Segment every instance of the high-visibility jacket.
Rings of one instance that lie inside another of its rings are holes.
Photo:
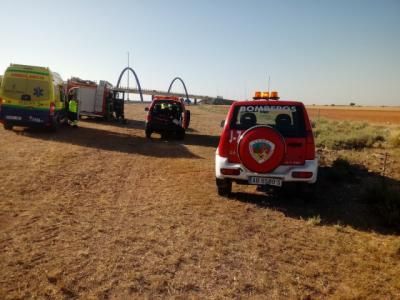
[[[69,111],[73,113],[77,113],[78,109],[78,104],[76,100],[73,99],[69,101],[69,108],[68,106]]]

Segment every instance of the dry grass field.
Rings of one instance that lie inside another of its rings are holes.
[[[392,124],[399,125],[400,123],[400,107],[360,107],[338,106],[333,107],[325,106],[308,106],[307,109],[309,111],[310,117],[316,119],[320,117],[324,118],[328,118],[338,120],[349,120],[376,123]]]
[[[322,163],[316,201],[308,201],[289,194],[265,195],[248,186],[234,186],[234,194],[230,199],[219,197],[216,192],[214,177],[214,155],[220,132],[219,122],[225,117],[226,107],[192,107],[192,127],[184,141],[162,140],[156,135],[149,141],[144,136],[144,104],[126,106],[129,123],[125,126],[109,123],[82,121],[79,129],[62,128],[57,134],[28,130],[0,131],[0,299],[65,299],[196,298],[201,299],[240,298],[266,298],[399,299],[400,295],[400,229],[384,225],[370,202],[362,200],[369,183],[383,182],[389,186],[399,187],[400,176],[399,149],[365,149],[358,152],[343,150],[321,152]],[[345,168],[346,176],[341,176],[343,170],[333,163],[338,156],[347,156],[352,163]],[[381,156],[385,151],[390,153],[390,167],[382,177]],[[376,122],[374,112],[371,121]]]

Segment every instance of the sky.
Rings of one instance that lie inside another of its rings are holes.
[[[122,69],[127,66],[130,52],[130,65],[138,75],[142,88],[167,90],[172,79],[179,75],[186,83],[189,93],[213,96],[222,96],[227,99],[241,100],[251,98],[255,91],[267,91],[269,77],[271,90],[278,90],[282,99],[300,100],[308,104],[348,104],[352,102],[362,105],[400,105],[400,0],[301,0],[238,0],[234,1],[218,0],[148,0],[78,1],[38,0],[34,1],[0,0],[1,13],[0,40],[0,75],[12,63],[46,66],[59,73],[65,81],[72,76],[93,80],[106,80],[115,85]],[[182,86],[177,82],[172,91],[183,92]],[[133,87],[137,86],[131,74],[129,83]],[[127,75],[122,79],[126,86]]]

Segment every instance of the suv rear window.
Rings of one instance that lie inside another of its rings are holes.
[[[266,125],[276,129],[285,137],[305,137],[306,135],[303,113],[303,109],[301,106],[293,105],[245,105],[243,106],[239,106],[235,108],[230,125],[232,129],[245,130],[258,125]]]
[[[156,101],[153,107],[153,113],[164,114],[181,113],[182,111],[182,107],[180,103],[175,101],[165,100],[159,100],[161,101]]]

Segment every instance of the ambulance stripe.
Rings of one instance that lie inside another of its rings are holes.
[[[10,68],[6,70],[8,71],[6,72],[18,72],[22,73],[35,74],[40,75],[49,76],[49,73],[36,71],[25,70]]]
[[[36,107],[16,105],[2,104],[2,108],[18,109],[23,110],[32,110],[45,111],[49,111],[50,108],[48,107]],[[60,111],[63,109],[57,108],[56,107],[56,111]]]

